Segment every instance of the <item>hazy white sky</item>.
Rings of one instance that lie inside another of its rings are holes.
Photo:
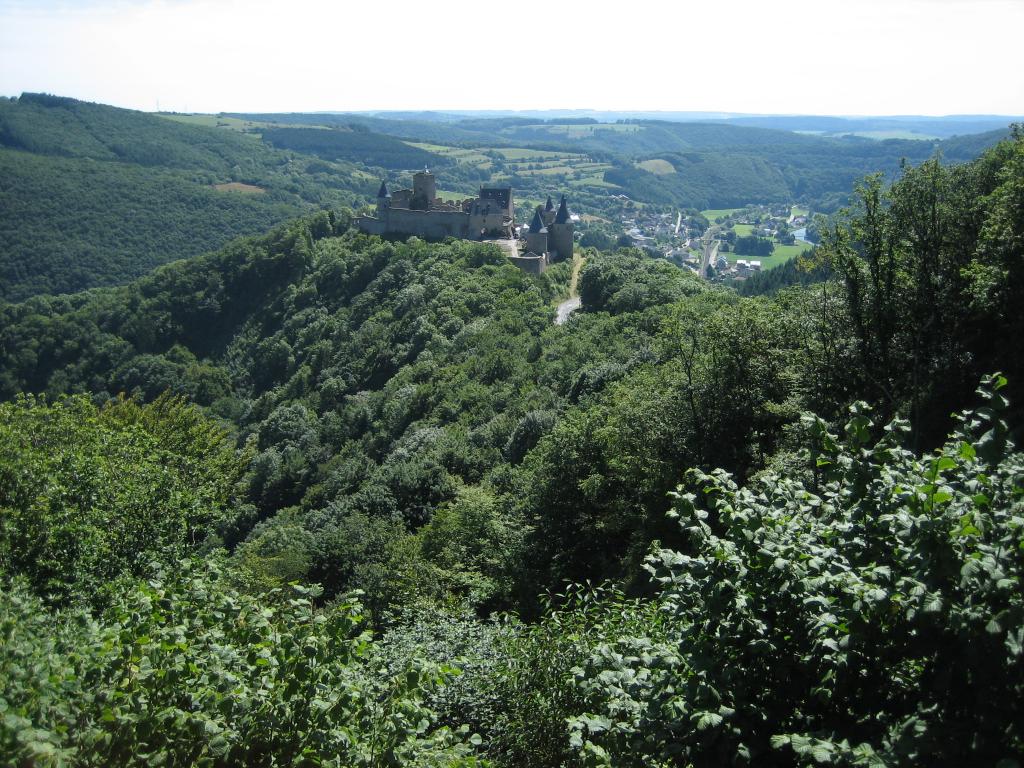
[[[0,0],[0,96],[42,91],[144,110],[216,111],[292,111],[394,109],[530,109],[569,108],[836,114],[1024,114],[1024,67],[1020,57],[1024,0],[594,0],[590,1],[389,0]]]

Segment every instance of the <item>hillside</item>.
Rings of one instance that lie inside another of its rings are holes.
[[[1012,343],[1021,334],[1024,138],[1017,136],[968,165],[907,167],[893,186],[863,184],[848,218],[824,233],[815,256],[835,280],[748,299],[632,249],[586,255],[578,283],[582,309],[561,326],[551,321],[570,274],[565,263],[535,278],[518,270],[490,243],[390,241],[353,232],[349,210],[310,214],[204,255],[166,265],[126,285],[0,306],[0,673],[5,681],[0,753],[33,765],[63,754],[71,764],[313,764],[527,768],[755,763],[773,765],[1006,765],[1023,751],[1022,457],[1012,439],[1024,423],[1024,364]]]
[[[15,300],[39,293],[60,293],[128,281],[161,264],[219,247],[236,236],[256,233],[311,208],[353,202],[355,193],[372,186],[371,178],[347,163],[330,163],[275,150],[253,138],[236,133],[182,124],[138,112],[37,94],[26,94],[16,100],[0,100],[0,284],[0,298]]]
[[[189,116],[163,117],[39,94],[26,94],[16,100],[0,100],[0,239],[0,298],[9,300],[120,283],[142,275],[157,265],[213,249],[239,236],[256,233],[309,209],[359,203],[372,197],[381,176],[402,184],[410,171],[429,164],[446,194],[469,195],[482,183],[512,184],[520,202],[530,205],[564,190],[575,208],[614,223],[624,217],[622,194],[640,205],[698,209],[807,200],[817,210],[830,211],[843,202],[854,181],[873,171],[895,174],[902,157],[918,163],[937,151],[949,162],[969,160],[1004,135],[999,132],[954,138],[943,142],[821,138],[765,128],[658,121],[604,124],[589,120],[540,121],[535,118],[396,119],[361,115],[248,115],[248,129],[226,117],[216,122]]]
[[[833,210],[844,201],[855,180],[878,170],[893,178],[904,159],[917,164],[938,153],[949,162],[966,162],[1008,135],[1007,129],[945,140],[901,138],[874,140],[854,135],[835,137],[800,134],[787,129],[787,120],[772,121],[684,122],[645,119],[602,123],[592,119],[509,117],[444,117],[397,113],[374,116],[334,114],[235,114],[231,117],[290,124],[336,126],[360,125],[372,133],[403,139],[435,153],[440,181],[445,189],[464,189],[479,180],[511,183],[530,197],[544,198],[546,193],[529,174],[519,173],[531,163],[494,165],[492,153],[507,154],[510,149],[564,158],[566,162],[548,164],[543,174],[546,185],[569,189],[596,212],[609,215],[608,193],[624,194],[642,203],[700,209],[757,203],[802,201],[817,210]],[[635,167],[638,161],[667,158],[676,168],[676,174],[660,177]],[[992,121],[960,122],[964,133],[976,127],[991,129]]]

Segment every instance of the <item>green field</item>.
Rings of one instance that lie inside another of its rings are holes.
[[[728,216],[738,211],[743,210],[742,208],[728,208],[726,209],[709,209],[701,211],[701,213],[708,221],[713,223],[718,218]]]
[[[520,175],[526,176],[537,175],[567,175],[573,173],[573,169],[571,167],[564,165],[560,165],[556,166],[548,167],[531,170],[527,170],[525,169],[517,171]]]
[[[282,126],[270,122],[252,121],[238,118],[205,114],[154,113],[156,116],[182,123],[207,127],[223,128],[243,133],[258,134],[265,128]],[[316,128],[328,130],[327,126],[307,125],[287,126],[290,127]]]
[[[791,206],[791,217],[801,216],[805,216],[805,217],[809,215],[809,210],[806,208],[798,206]]]
[[[524,161],[533,162],[551,160],[559,161],[564,159],[575,158],[581,158],[584,156],[574,153],[560,153],[548,151],[523,148],[496,148],[492,150],[508,161]]]
[[[657,175],[665,175],[675,173],[676,169],[669,161],[662,159],[650,159],[636,163],[637,167]]]
[[[458,191],[437,189],[437,196],[444,200],[462,200],[475,197],[478,192],[477,190],[462,190]]]
[[[754,229],[754,225],[746,224],[733,224],[733,229],[738,237],[743,237],[748,236],[752,234]]]
[[[780,257],[782,262],[799,255],[813,247],[806,244],[799,243],[792,245],[784,245],[776,243],[772,258]]]
[[[403,142],[409,146],[433,153],[444,157],[453,159],[457,162],[470,164],[484,168],[490,167],[492,163],[491,159],[482,153],[481,149],[470,149],[434,144],[407,141]]]
[[[602,174],[593,176],[585,176],[577,179],[569,180],[568,183],[571,187],[597,187],[609,189],[622,189],[618,185],[605,181]]]
[[[772,269],[781,265],[792,258],[800,255],[805,251],[809,249],[809,246],[801,244],[789,245],[783,245],[776,243],[773,252],[771,256],[763,257],[740,255],[733,252],[725,253],[726,258],[731,264],[741,259],[746,260],[760,260],[763,272]]]

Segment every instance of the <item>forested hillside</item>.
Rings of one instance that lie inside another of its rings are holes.
[[[562,326],[552,323],[571,265],[528,277],[487,243],[387,241],[353,232],[346,210],[312,214],[204,256],[167,265],[128,285],[0,306],[0,677],[0,746],[9,763],[270,765],[274,764],[571,766],[864,765],[1010,765],[1024,758],[1024,597],[1024,461],[1015,446],[1024,394],[1019,303],[1024,296],[1024,139],[1017,135],[966,166],[908,166],[891,188],[867,178],[814,254],[829,281],[748,299],[635,250],[587,252],[578,285],[583,308]]]
[[[588,154],[597,161],[615,166],[597,178],[566,179],[598,211],[609,188],[643,203],[701,209],[761,203],[801,201],[820,211],[832,211],[844,204],[854,182],[866,174],[881,171],[894,179],[904,158],[916,164],[937,155],[949,162],[967,162],[1008,135],[1008,129],[990,131],[991,122],[963,123],[966,132],[974,127],[986,133],[945,139],[898,139],[874,140],[853,135],[839,138],[799,134],[779,127],[713,122],[700,123],[641,120],[600,123],[593,120],[544,119],[519,117],[431,120],[398,114],[387,117],[336,114],[254,115],[232,115],[252,120],[342,127],[361,126],[381,137],[388,135],[412,141],[475,149],[523,147],[555,152]],[[636,167],[636,161],[665,158],[675,169],[675,173],[658,175]],[[458,189],[465,180],[457,167],[439,170],[440,183]],[[530,188],[532,179],[524,174],[513,178],[516,188]],[[351,141],[351,137],[322,134],[324,141]],[[448,153],[436,154],[434,165],[448,165]],[[545,170],[547,182],[558,180],[559,173]],[[292,129],[296,135],[316,136],[307,129]]]
[[[41,293],[65,293],[101,285],[122,283],[144,274],[157,265],[217,248],[237,236],[255,234],[311,208],[353,203],[354,193],[372,185],[372,176],[360,174],[351,164],[323,162],[279,152],[249,136],[179,123],[138,112],[39,94],[25,94],[16,100],[0,98],[0,299],[15,300]]]

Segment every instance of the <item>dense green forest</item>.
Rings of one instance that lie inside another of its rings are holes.
[[[19,99],[0,99],[0,299],[17,300],[41,293],[67,293],[96,286],[127,282],[150,271],[154,266],[214,249],[239,236],[256,234],[313,208],[354,204],[357,193],[370,194],[374,176],[358,172],[354,166],[276,151],[251,136],[183,124],[138,112],[40,94],[23,94]]]
[[[363,126],[358,124],[344,129],[327,130],[320,128],[278,128],[266,129],[261,132],[263,140],[278,148],[289,149],[316,155],[329,160],[344,160],[387,169],[409,169],[427,166],[450,165],[451,161],[440,158],[435,154],[419,149],[390,136],[372,133]]]
[[[967,165],[908,165],[890,188],[876,175],[858,184],[851,207],[834,218],[807,266],[829,280],[748,298],[635,250],[586,251],[578,286],[583,308],[561,326],[551,322],[569,281],[569,263],[528,277],[486,243],[383,240],[355,232],[344,208],[312,214],[200,257],[168,264],[130,284],[0,306],[0,753],[7,764],[659,766],[767,765],[1014,765],[1024,759],[1024,512],[1024,460],[1015,448],[1024,399],[1018,307],[1024,292],[1024,137],[1014,136]]]

